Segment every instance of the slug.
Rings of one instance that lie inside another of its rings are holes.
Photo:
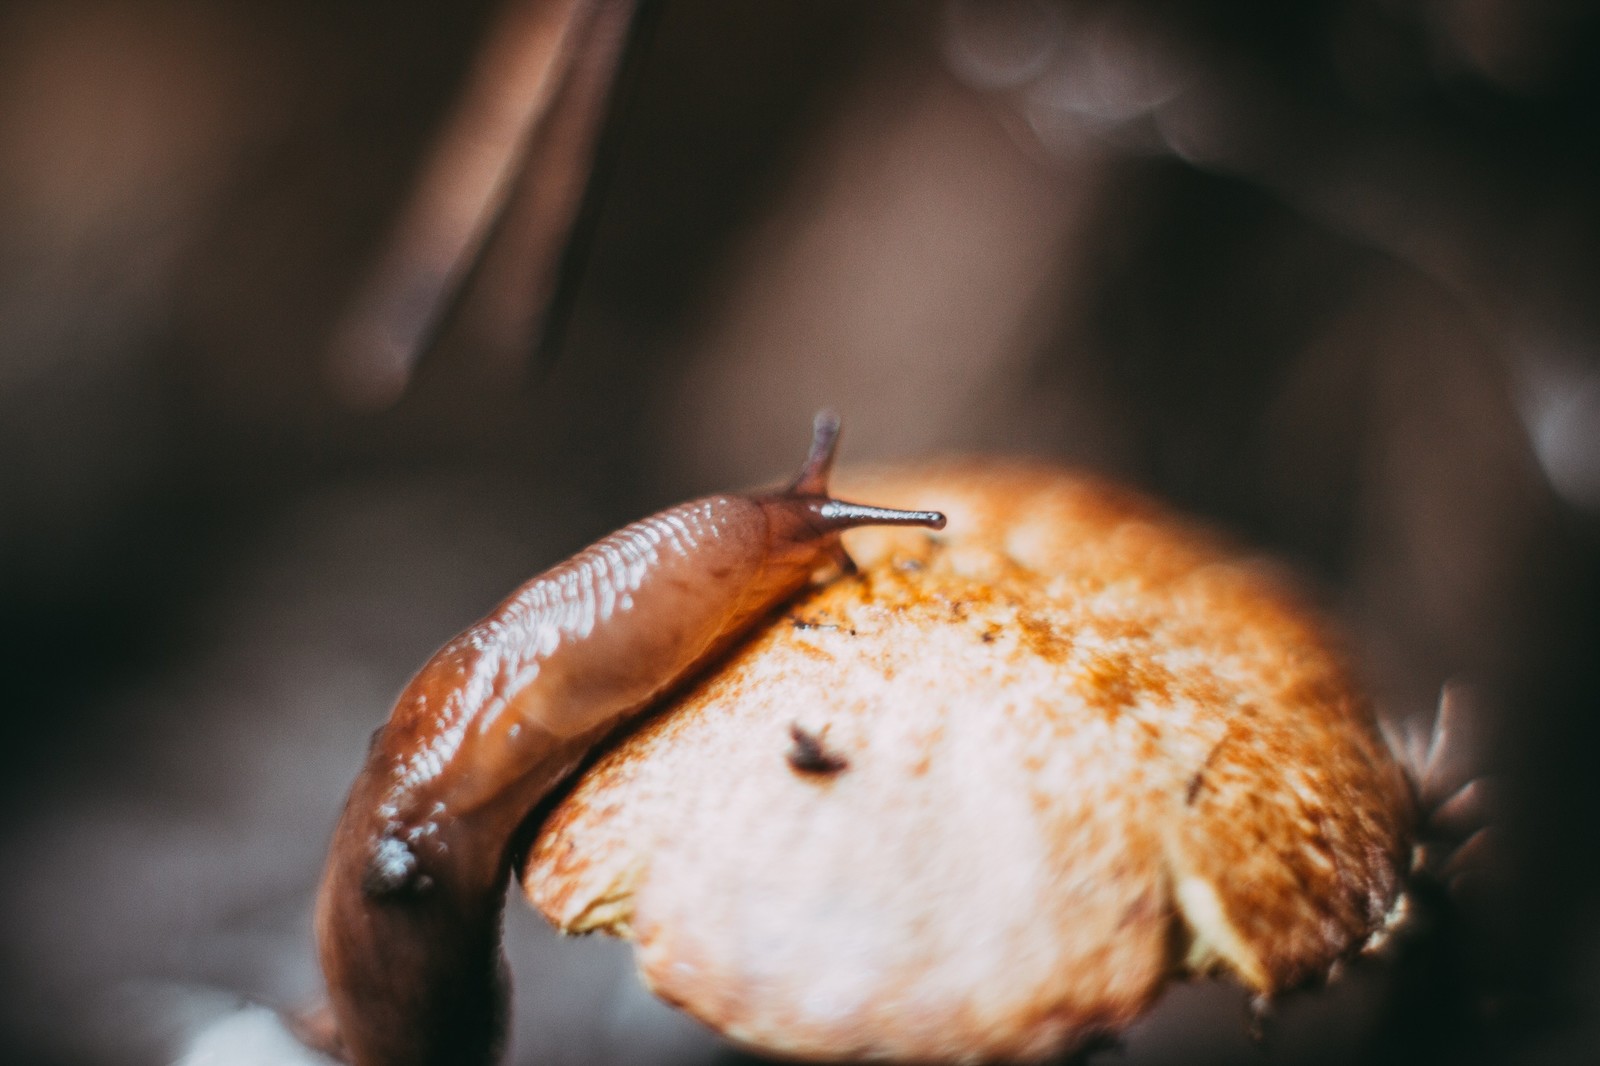
[[[696,671],[830,562],[853,569],[838,537],[846,529],[872,524],[944,527],[942,513],[878,508],[831,499],[826,492],[840,424],[825,411],[816,418],[809,457],[788,489],[769,495],[715,495],[678,505],[616,531],[520,587],[492,613],[443,646],[403,690],[386,724],[377,730],[333,836],[316,906],[316,937],[338,1052],[356,1066],[494,1062],[501,1052],[508,1021],[508,982],[499,940],[504,898],[520,828],[536,805],[564,779],[598,740]]]

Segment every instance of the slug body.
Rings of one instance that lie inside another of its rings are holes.
[[[387,724],[378,730],[336,829],[317,903],[315,930],[340,1052],[358,1066],[493,1062],[500,1052],[507,1021],[507,983],[499,943],[504,894],[519,831],[531,810],[576,766],[594,743],[722,651],[754,622],[802,588],[829,559],[849,566],[837,535],[845,529],[872,524],[944,525],[938,513],[885,510],[833,500],[825,494],[839,423],[819,414],[811,454],[794,483],[783,493],[760,496],[716,495],[682,504],[625,527],[525,584],[488,616],[445,645],[404,689]]]

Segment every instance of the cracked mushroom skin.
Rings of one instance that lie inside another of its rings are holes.
[[[847,536],[859,572],[801,595],[712,672],[595,763],[542,827],[523,869],[528,898],[561,930],[631,936],[642,977],[655,992],[736,1041],[797,1058],[955,1062],[1044,1059],[1127,1027],[1175,975],[1225,972],[1264,997],[1327,975],[1335,963],[1381,937],[1400,907],[1412,819],[1409,789],[1335,643],[1279,573],[1125,491],[1043,466],[971,462],[884,472],[852,482],[851,492],[910,509],[936,501],[950,518],[943,534],[876,528]]]

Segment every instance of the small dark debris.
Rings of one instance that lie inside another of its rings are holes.
[[[1219,753],[1226,744],[1228,739],[1226,736],[1212,747],[1199,767],[1189,781],[1186,792],[1185,805],[1192,806],[1196,800],[1203,786],[1205,777]]]
[[[844,757],[825,748],[820,737],[808,731],[797,723],[792,723],[789,730],[794,745],[786,754],[787,761],[794,770],[803,774],[833,775],[847,768],[848,762]]]

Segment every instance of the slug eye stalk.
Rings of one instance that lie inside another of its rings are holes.
[[[923,526],[937,530],[944,528],[947,519],[941,512],[927,511],[897,510],[830,499],[817,508],[816,514],[827,526],[828,532],[837,531],[867,525]]]
[[[807,458],[795,478],[787,488],[785,495],[804,495],[827,496],[828,484],[834,462],[841,425],[839,415],[831,409],[822,409],[814,416],[812,440]]]

